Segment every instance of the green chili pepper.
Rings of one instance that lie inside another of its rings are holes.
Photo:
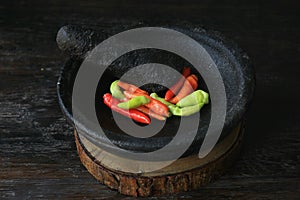
[[[150,96],[155,99],[168,106],[175,105],[167,101],[163,98],[159,97],[156,93],[151,93]]]
[[[176,105],[180,107],[184,107],[196,105],[204,103],[207,104],[208,102],[208,97],[209,97],[208,93],[205,92],[201,90],[197,90],[190,94],[185,97],[179,101]]]
[[[209,102],[209,94],[207,92],[200,90],[203,95],[204,99],[203,103],[204,101],[204,104],[208,104]]]
[[[199,112],[202,107],[203,107],[204,103],[202,103],[194,105],[181,108],[175,105],[169,107],[170,110],[173,115],[178,116],[188,116],[196,113]]]
[[[124,109],[131,109],[136,108],[145,104],[149,103],[150,101],[150,99],[144,96],[137,96],[133,98],[128,101],[124,102],[118,104],[118,107]]]
[[[121,99],[121,100],[125,98],[125,97],[120,89],[120,87],[118,85],[119,80],[117,80],[113,82],[110,87],[110,91],[113,97],[118,98],[116,99]]]

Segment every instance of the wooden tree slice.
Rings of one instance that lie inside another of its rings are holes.
[[[98,181],[112,189],[116,189],[123,194],[133,196],[157,196],[176,193],[191,190],[195,190],[220,176],[232,164],[240,149],[243,132],[243,128],[240,123],[225,139],[218,143],[210,153],[205,157],[199,160],[198,155],[193,155],[183,158],[178,159],[170,165],[154,172],[134,173],[142,166],[135,166],[132,160],[111,154],[101,149],[89,141],[82,135],[74,131],[76,144],[80,160],[87,169]],[[144,165],[151,164],[151,162],[146,162],[141,164]]]

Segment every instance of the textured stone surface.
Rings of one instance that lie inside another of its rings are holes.
[[[252,99],[255,81],[253,69],[250,64],[249,57],[231,41],[223,38],[220,33],[203,29],[194,24],[179,24],[176,26],[163,25],[184,33],[197,41],[205,48],[216,64],[224,81],[227,101],[227,108],[226,119],[221,139],[242,119]],[[156,137],[144,139],[136,138],[129,136],[116,126],[109,109],[101,102],[96,102],[96,111],[98,111],[99,122],[109,138],[115,144],[123,148],[136,151],[152,151],[160,148],[164,146],[170,141],[176,133],[180,120],[176,117],[169,118],[164,128]],[[134,51],[125,55],[115,61],[100,79],[96,99],[101,99],[102,95],[108,91],[109,83],[118,78],[128,70],[135,66],[151,62],[166,64],[180,71],[181,66],[192,66],[186,61],[177,56],[167,52],[156,50],[145,50],[141,51]],[[59,94],[61,98],[60,104],[64,112],[72,122],[71,109],[71,94],[73,83],[77,70],[80,66],[80,59],[73,58],[66,63],[63,69],[60,81]],[[200,145],[204,138],[210,122],[210,105],[204,108],[201,112],[201,118],[197,135],[195,141],[185,155],[197,152]],[[71,29],[75,31],[70,33],[70,41],[77,42],[72,40],[74,34],[86,38],[79,41],[85,41],[85,43],[92,43],[87,35],[79,33],[93,32],[95,35],[99,35],[92,31],[80,27]],[[165,88],[155,85],[147,85],[145,89],[163,94]],[[170,78],[164,74],[159,74],[154,70],[150,76],[154,79],[161,80],[164,76],[166,84]],[[193,69],[193,73],[197,74],[199,78],[200,88],[207,90],[205,83],[201,76],[197,71]],[[132,77],[130,81],[144,78],[146,80],[148,75],[138,73],[138,77]],[[108,143],[105,138],[99,137],[94,142]],[[181,141],[173,147],[185,146],[185,141]],[[124,25],[125,28],[136,27],[130,23]],[[58,34],[58,38],[61,33],[67,27],[63,27]],[[112,35],[117,28],[112,28],[110,35]],[[138,26],[145,26],[148,24],[141,24]],[[107,34],[110,31],[106,29]]]

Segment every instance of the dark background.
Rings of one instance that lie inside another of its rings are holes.
[[[198,191],[174,195],[175,199],[209,198],[216,199],[295,199],[300,197],[300,136],[300,103],[299,99],[300,83],[300,12],[296,2],[252,1],[160,1],[70,1],[17,1],[12,0],[0,2],[0,198],[16,198],[20,199],[35,198],[57,199],[112,198],[130,199],[99,184],[83,167],[77,155],[72,128],[66,121],[57,105],[56,84],[60,69],[66,58],[57,48],[55,39],[58,29],[65,24],[88,24],[105,28],[117,25],[124,20],[160,20],[179,21],[183,20],[219,31],[228,38],[233,40],[248,53],[252,60],[256,71],[257,85],[254,101],[249,111],[246,129],[245,144],[241,155],[235,164],[223,177]]]

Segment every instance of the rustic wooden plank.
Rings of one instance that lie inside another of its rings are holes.
[[[299,13],[296,1],[283,2],[265,1],[250,1],[242,3],[240,1],[220,2],[208,1],[204,2],[190,1],[184,2],[154,1],[141,3],[137,1],[123,2],[109,1],[84,3],[78,0],[61,2],[57,0],[49,2],[35,1],[19,1],[12,0],[0,3],[0,172],[0,198],[9,198],[26,199],[30,198],[63,199],[93,199],[114,198],[127,199],[97,182],[82,166],[77,155],[72,130],[61,114],[56,99],[56,83],[59,73],[59,69],[65,58],[59,51],[55,43],[56,32],[62,25],[71,23],[107,27],[117,25],[129,18],[133,19],[160,20],[164,18],[168,20],[179,19],[195,22],[220,31],[226,36],[235,40],[252,58],[257,74],[257,88],[254,102],[248,114],[248,121],[246,129],[246,140],[243,153],[232,169],[222,178],[196,192],[178,194],[173,198],[182,199],[208,198],[219,199],[295,199],[300,196],[299,179],[300,148],[299,133],[300,127],[299,88],[300,38]]]

